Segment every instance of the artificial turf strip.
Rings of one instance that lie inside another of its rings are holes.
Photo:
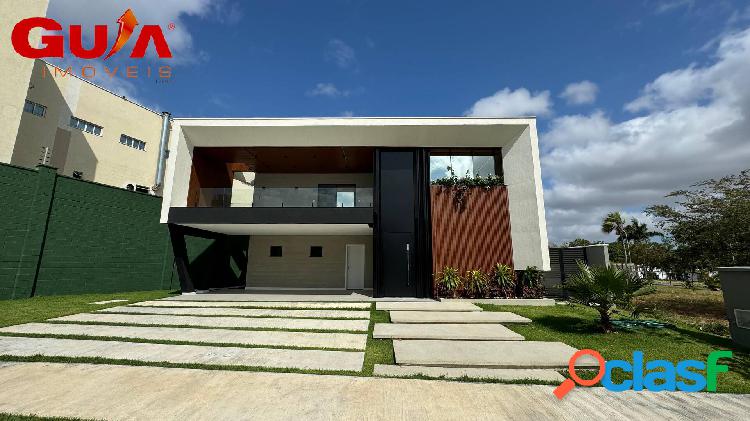
[[[282,345],[249,344],[227,343],[187,341],[149,339],[140,338],[109,336],[94,336],[69,334],[44,334],[28,333],[0,332],[0,336],[17,337],[45,338],[106,341],[174,345],[210,346],[215,347],[250,348],[282,349],[297,350],[314,350],[333,351],[356,352],[364,352],[360,349],[346,348],[316,347],[292,346]]]
[[[729,360],[721,360],[721,363],[729,365],[729,372],[720,374],[718,378],[718,392],[750,394],[750,353],[739,348],[728,338],[703,332],[684,324],[677,324],[663,328],[621,329],[614,333],[602,333],[598,324],[599,317],[595,310],[578,305],[559,305],[548,307],[504,306],[477,304],[486,311],[510,311],[531,319],[532,323],[524,325],[507,325],[508,328],[522,335],[529,341],[543,341],[562,342],[578,349],[592,349],[598,351],[607,360],[621,360],[632,361],[633,351],[643,351],[646,361],[661,359],[676,363],[682,360],[692,359],[706,362],[707,355],[715,350],[731,350],[734,356]],[[614,370],[613,381],[617,383],[631,378],[620,370]],[[594,373],[581,371],[583,378],[586,374],[592,377]]]
[[[0,306],[0,327],[32,322],[41,322],[51,318],[60,317],[80,313],[84,313],[106,308],[120,306],[128,303],[113,303],[98,305],[90,304],[91,302],[118,299],[127,299],[129,303],[159,299],[175,294],[173,291],[140,291],[138,292],[130,292],[98,294],[47,296],[10,300],[3,300]]]
[[[144,327],[186,328],[203,329],[245,330],[256,331],[274,331],[297,332],[324,333],[344,333],[363,334],[367,331],[335,329],[299,329],[251,327],[221,327],[205,326],[183,325],[150,324],[136,323],[122,323],[104,322],[82,321],[48,320],[42,322],[49,324],[66,324],[89,325],[125,326]]]
[[[363,375],[372,377],[375,364],[395,364],[395,360],[393,346],[393,341],[390,339],[373,339],[373,332],[375,323],[390,323],[389,312],[375,310],[375,304],[372,304],[371,308],[370,323],[368,333],[363,369]]]

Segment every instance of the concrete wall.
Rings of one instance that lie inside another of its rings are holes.
[[[720,267],[718,269],[727,317],[729,321],[731,335],[734,342],[746,348],[750,348],[750,267]]]
[[[248,255],[247,287],[278,288],[322,288],[341,289],[345,288],[345,268],[346,244],[365,244],[366,251],[365,276],[365,288],[372,288],[372,236],[250,236]],[[323,257],[309,257],[310,246],[323,246]],[[270,246],[283,246],[283,257],[270,257]]]
[[[503,148],[503,166],[504,180],[508,190],[511,228],[511,234],[513,245],[513,260],[516,269],[522,270],[529,266],[535,266],[541,270],[546,271],[550,270],[548,243],[538,143],[535,120],[523,132],[518,139]]]
[[[111,93],[82,79],[66,73],[38,59],[34,65],[31,81],[33,88],[28,91],[28,99],[47,107],[46,115],[41,117],[28,113],[22,113],[14,150],[10,162],[15,165],[32,167],[39,163],[42,147],[48,147],[52,150],[51,164],[57,166],[61,174],[71,176],[75,170],[83,173],[83,179],[122,188],[128,183],[152,187],[157,165],[162,119],[161,115]],[[71,115],[103,127],[101,136],[81,131],[70,127]],[[146,142],[146,150],[138,150],[119,143],[121,134]]]
[[[0,4],[0,76],[0,130],[0,162],[5,163],[11,162],[20,120],[23,112],[24,101],[27,96],[34,60],[22,57],[14,51],[11,41],[11,33],[16,23],[25,18],[41,16],[45,16],[48,4],[48,0],[2,0]],[[35,29],[30,38],[31,45],[37,45],[41,35],[41,31]]]

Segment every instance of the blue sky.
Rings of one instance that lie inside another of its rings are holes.
[[[744,134],[750,125],[750,88],[744,87],[750,67],[750,7],[747,1],[713,0],[551,1],[330,1],[136,0],[130,1],[52,0],[48,14],[66,23],[113,23],[126,7],[131,7],[142,24],[176,25],[167,35],[174,52],[174,78],[167,84],[155,84],[152,79],[97,81],[146,105],[182,117],[331,116],[385,116],[538,115],[550,241],[558,242],[580,237],[607,239],[597,228],[603,214],[614,209],[648,220],[641,212],[644,206],[663,200],[663,194],[707,177],[717,177],[750,166],[750,147]],[[731,151],[726,153],[706,155],[709,150]]]

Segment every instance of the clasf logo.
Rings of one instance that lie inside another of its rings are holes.
[[[94,25],[94,46],[87,50],[83,45],[83,30],[81,25],[69,25],[69,51],[78,58],[87,59],[96,59],[106,54],[105,60],[117,53],[128,41],[139,23],[131,9],[127,9],[123,15],[117,20],[119,24],[118,36],[107,54],[108,25]],[[39,28],[49,31],[61,31],[63,26],[53,19],[42,17],[31,17],[17,23],[12,32],[12,44],[17,53],[25,57],[35,59],[39,58],[64,57],[64,35],[42,35],[41,40],[44,48],[34,48],[29,41],[29,34],[34,28]],[[156,52],[160,58],[172,58],[172,54],[160,26],[156,25],[144,25],[140,32],[130,56],[132,58],[143,58],[150,43],[153,42]]]
[[[569,360],[569,377],[552,392],[560,400],[578,384],[582,386],[593,386],[599,382],[608,390],[617,392],[628,390],[671,391],[698,392],[703,390],[716,391],[718,374],[729,371],[728,365],[718,364],[719,359],[732,357],[732,351],[712,351],[705,362],[696,360],[683,360],[675,364],[665,360],[654,360],[646,362],[644,371],[644,354],[640,351],[633,352],[632,362],[617,360],[605,361],[601,354],[591,349],[577,351]],[[579,377],[575,370],[575,362],[585,354],[595,358],[599,364],[599,371],[593,379],[586,380]],[[620,370],[625,373],[631,373],[631,379],[625,380],[620,383],[614,383],[612,379],[613,370]]]

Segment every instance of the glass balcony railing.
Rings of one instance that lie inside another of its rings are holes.
[[[358,187],[261,187],[249,189],[215,188],[200,188],[197,207],[319,207],[331,208],[336,207],[372,207],[373,199],[373,189],[369,187],[362,188]]]

